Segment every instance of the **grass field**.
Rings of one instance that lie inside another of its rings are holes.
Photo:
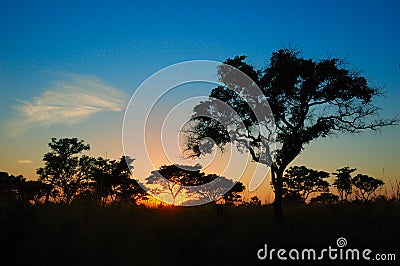
[[[276,265],[282,261],[259,260],[256,255],[258,250],[266,244],[270,247],[291,249],[312,248],[319,249],[326,248],[330,245],[336,247],[336,239],[343,236],[348,240],[347,248],[368,248],[377,253],[396,253],[398,263],[400,242],[400,221],[399,202],[386,202],[366,205],[354,204],[327,206],[295,205],[285,206],[285,225],[283,229],[276,226],[271,206],[250,207],[252,206],[232,207],[227,206],[217,207],[212,205],[196,207],[168,207],[153,209],[142,207],[113,207],[73,206],[1,207],[1,252],[0,265],[193,265]],[[334,261],[327,260],[322,264],[348,265],[341,261]],[[373,265],[388,265],[393,262],[379,262]]]

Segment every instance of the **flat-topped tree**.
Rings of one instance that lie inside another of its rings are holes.
[[[305,166],[292,166],[286,170],[285,174],[283,177],[283,191],[284,196],[299,196],[304,203],[312,193],[325,193],[329,192],[329,187],[330,185],[325,179],[329,177],[329,173],[323,171],[319,171],[312,169],[310,169]]]
[[[176,199],[179,194],[184,195],[185,190],[185,186],[194,185],[198,185],[205,176],[205,174],[200,171],[201,167],[200,165],[192,166],[170,165],[163,165],[156,171],[152,171],[150,176],[146,178],[146,183],[149,185],[158,185],[150,191],[155,195],[163,196],[161,194],[168,194],[171,198],[171,204],[174,205],[176,204]]]
[[[358,199],[362,199],[363,201],[368,202],[371,195],[375,193],[380,187],[384,185],[384,183],[382,180],[376,179],[367,175],[362,174],[358,174],[353,178],[352,182],[356,188],[357,188],[359,193],[356,194]]]
[[[246,73],[259,87],[267,99],[274,116],[276,128],[276,138],[278,149],[273,155],[271,168],[273,185],[275,194],[274,205],[274,211],[278,222],[283,223],[282,195],[283,173],[287,167],[312,140],[338,133],[357,133],[367,130],[378,130],[384,127],[397,124],[399,118],[383,119],[379,117],[379,108],[372,103],[373,97],[382,95],[382,91],[378,88],[371,86],[363,76],[349,70],[340,59],[330,58],[317,61],[303,58],[299,52],[291,49],[282,49],[273,53],[266,68],[257,71],[252,65],[245,62],[245,56],[237,56],[232,59],[226,59],[225,64],[230,65]],[[218,100],[212,99],[201,103],[194,108],[191,130],[187,130],[187,149],[197,156],[212,150],[202,147],[201,142],[207,137],[212,138],[217,146],[222,147],[231,141],[241,149],[247,149],[255,162],[267,164],[261,152],[266,140],[254,133],[254,129],[271,121],[259,121],[245,101],[243,95],[252,93],[244,87],[241,91],[242,96],[223,86],[219,86],[210,92],[210,97],[216,98],[228,104],[237,114],[242,121],[247,130],[247,135],[227,131],[221,124],[210,118],[220,111],[220,116],[227,110],[219,110]],[[224,73],[224,69],[229,69],[222,67],[218,70],[222,83],[230,82],[226,77],[232,78],[228,73]]]
[[[206,174],[201,171],[201,165],[198,164],[194,166],[184,165],[163,165],[156,171],[152,171],[151,175],[146,178],[146,184],[151,185],[156,185],[149,189],[152,195],[156,195],[160,197],[166,195],[170,197],[170,203],[173,205],[177,204],[176,199],[181,195],[183,202],[179,204],[186,205],[197,204],[200,202],[206,203],[211,202],[215,202],[222,199],[225,204],[233,204],[241,202],[242,198],[240,194],[245,189],[244,185],[240,182],[235,183],[231,180],[215,174]],[[196,189],[192,190],[188,189],[188,187],[193,187]],[[201,186],[207,184],[210,186]]]

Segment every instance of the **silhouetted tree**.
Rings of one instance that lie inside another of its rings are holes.
[[[153,171],[151,175],[146,178],[147,184],[153,185],[157,185],[157,187],[153,188],[152,192],[159,195],[163,194],[167,194],[171,195],[172,200],[171,204],[175,204],[176,197],[183,192],[184,186],[197,185],[204,183],[200,180],[206,175],[200,171],[201,167],[200,165],[191,166],[171,165],[165,165],[160,167],[158,171]]]
[[[351,169],[347,166],[339,169],[337,169],[335,173],[332,174],[338,178],[333,182],[333,186],[337,188],[339,195],[341,201],[347,201],[347,200],[350,194],[351,196],[352,190],[352,180],[351,173],[355,171],[357,169]]]
[[[205,199],[206,202],[211,202],[215,204],[216,203],[223,200],[222,197],[223,194],[226,193],[228,188],[232,188],[234,186],[234,182],[231,180],[221,176],[219,176],[215,174],[205,174],[201,178],[197,184],[198,185],[208,184],[210,186],[200,188],[196,191],[199,197],[200,198]]]
[[[24,201],[35,204],[39,204],[42,203],[42,199],[45,197],[47,189],[47,185],[43,183],[39,180],[30,180],[25,182],[24,183],[21,192]]]
[[[26,180],[22,175],[15,176],[9,174],[5,172],[0,172],[0,201],[5,202],[17,202],[29,204],[39,204],[41,200],[45,194],[46,185],[39,181]]]
[[[299,195],[303,202],[305,202],[311,193],[318,192],[325,192],[325,193],[329,191],[329,183],[324,179],[329,177],[329,173],[322,171],[318,171],[311,169],[309,169],[305,166],[293,166],[286,170],[286,172],[283,178],[283,195],[286,197],[290,197],[293,195]]]
[[[16,176],[8,174],[7,172],[0,172],[0,201],[5,204],[7,204],[11,202],[14,202],[21,201],[23,196],[21,193],[23,187],[25,182],[25,178],[21,175]]]
[[[250,198],[249,205],[252,206],[261,206],[261,201],[257,196],[253,196]]]
[[[368,201],[370,196],[380,187],[384,185],[384,183],[382,180],[376,179],[367,175],[362,174],[358,174],[353,178],[352,182],[354,185],[358,190],[357,196],[362,199],[366,202]]]
[[[91,178],[94,182],[93,183],[95,194],[102,205],[111,204],[117,201],[122,201],[135,204],[139,199],[143,198],[146,194],[143,188],[139,185],[137,180],[131,178],[129,166],[135,160],[129,157],[124,156],[117,160],[111,160],[98,157],[93,163],[94,167],[92,169]]]
[[[299,192],[295,192],[287,193],[284,192],[283,198],[283,202],[285,203],[294,204],[305,204],[305,200],[304,199],[300,194]]]
[[[93,163],[93,158],[83,155],[79,157],[82,152],[90,149],[90,146],[85,144],[83,140],[79,140],[76,138],[64,138],[60,139],[52,138],[50,143],[47,145],[50,147],[51,151],[45,154],[43,159],[45,166],[36,170],[39,176],[39,180],[46,184],[47,189],[45,198],[45,202],[48,203],[52,194],[60,197],[61,201],[67,204],[69,204],[79,191],[86,188],[86,186],[89,181],[89,174],[92,161]]]
[[[242,197],[241,193],[245,190],[245,186],[240,182],[236,182],[232,188],[222,196],[222,198],[224,202],[224,204],[231,205],[235,205],[241,202],[242,202]]]
[[[328,192],[325,192],[315,197],[310,200],[310,204],[318,204],[329,205],[337,203],[339,199],[339,196],[333,194]]]
[[[358,74],[347,69],[340,59],[331,58],[318,61],[302,58],[299,52],[289,49],[282,49],[273,53],[266,68],[258,71],[251,65],[245,62],[245,56],[237,56],[232,59],[227,59],[225,63],[237,68],[247,74],[260,88],[268,101],[274,116],[277,133],[278,150],[273,154],[271,169],[272,173],[272,182],[275,194],[274,205],[274,211],[278,222],[282,225],[283,219],[282,199],[283,193],[283,174],[287,167],[311,141],[321,137],[325,137],[338,133],[357,133],[367,129],[376,130],[386,126],[397,124],[398,119],[381,119],[377,117],[379,109],[372,104],[372,98],[381,94],[380,90],[369,85],[366,79]],[[220,80],[228,86],[220,86],[212,90],[209,100],[201,103],[194,108],[191,130],[187,130],[187,147],[193,156],[199,156],[204,153],[211,152],[214,144],[204,145],[204,140],[210,138],[214,140],[216,145],[221,148],[231,141],[241,149],[247,149],[255,162],[269,164],[271,160],[267,158],[269,153],[268,136],[262,136],[259,128],[271,122],[271,118],[267,116],[260,122],[254,114],[249,105],[257,106],[257,102],[248,103],[244,100],[246,95],[250,98],[252,93],[249,89],[238,84],[233,84],[232,80],[236,81],[229,68],[223,66],[218,69]],[[225,107],[221,109],[219,101],[225,102],[236,112],[237,116],[232,116]],[[246,130],[237,129],[238,121],[234,118],[239,116]],[[222,118],[229,126],[224,126],[214,118]],[[227,87],[236,87],[241,93],[237,93]]]
[[[200,165],[191,166],[173,165],[165,165],[160,167],[160,169],[152,172],[152,175],[146,178],[147,184],[152,185],[156,185],[156,187],[152,188],[152,193],[160,195],[165,194],[170,195],[172,200],[171,203],[176,205],[176,199],[179,194],[183,195],[188,199],[181,204],[187,205],[197,200],[204,200],[205,202],[209,202],[221,200],[226,204],[234,204],[241,201],[241,197],[240,193],[244,190],[244,185],[240,182],[235,183],[231,180],[214,174],[206,174],[200,171],[201,167]],[[198,186],[194,191],[188,191],[184,186]],[[206,184],[209,186],[200,186]],[[228,192],[224,193],[229,188]]]

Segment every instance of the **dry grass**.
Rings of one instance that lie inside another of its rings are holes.
[[[338,237],[346,237],[351,247],[366,247],[383,251],[398,251],[400,235],[399,202],[391,201],[378,204],[349,204],[342,206],[325,206],[293,205],[285,207],[286,217],[286,224],[283,231],[276,226],[271,206],[251,207],[223,207],[222,210],[212,205],[199,207],[149,209],[142,207],[128,208],[117,208],[44,206],[24,208],[1,208],[2,243],[0,265],[19,264],[64,265],[227,265],[252,265],[258,263],[255,252],[266,243],[277,248],[326,247],[334,244]]]

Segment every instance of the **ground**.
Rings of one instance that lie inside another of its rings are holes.
[[[282,263],[278,258],[262,260],[257,259],[257,251],[267,244],[269,249],[297,249],[312,248],[320,250],[329,246],[337,247],[336,240],[343,236],[347,241],[347,248],[370,249],[375,253],[395,253],[400,260],[400,214],[398,202],[386,202],[377,204],[355,204],[327,206],[295,205],[285,206],[285,226],[281,229],[275,222],[271,206],[216,207],[212,205],[196,207],[167,207],[156,209],[150,209],[143,207],[116,207],[70,206],[66,207],[54,205],[46,206],[1,206],[0,221],[2,230],[0,265],[165,265],[276,265]],[[324,260],[322,264],[348,265],[349,261],[338,261]],[[388,261],[373,265],[388,265],[396,263]],[[310,264],[308,260],[300,264]],[[365,266],[364,261],[357,261]]]

